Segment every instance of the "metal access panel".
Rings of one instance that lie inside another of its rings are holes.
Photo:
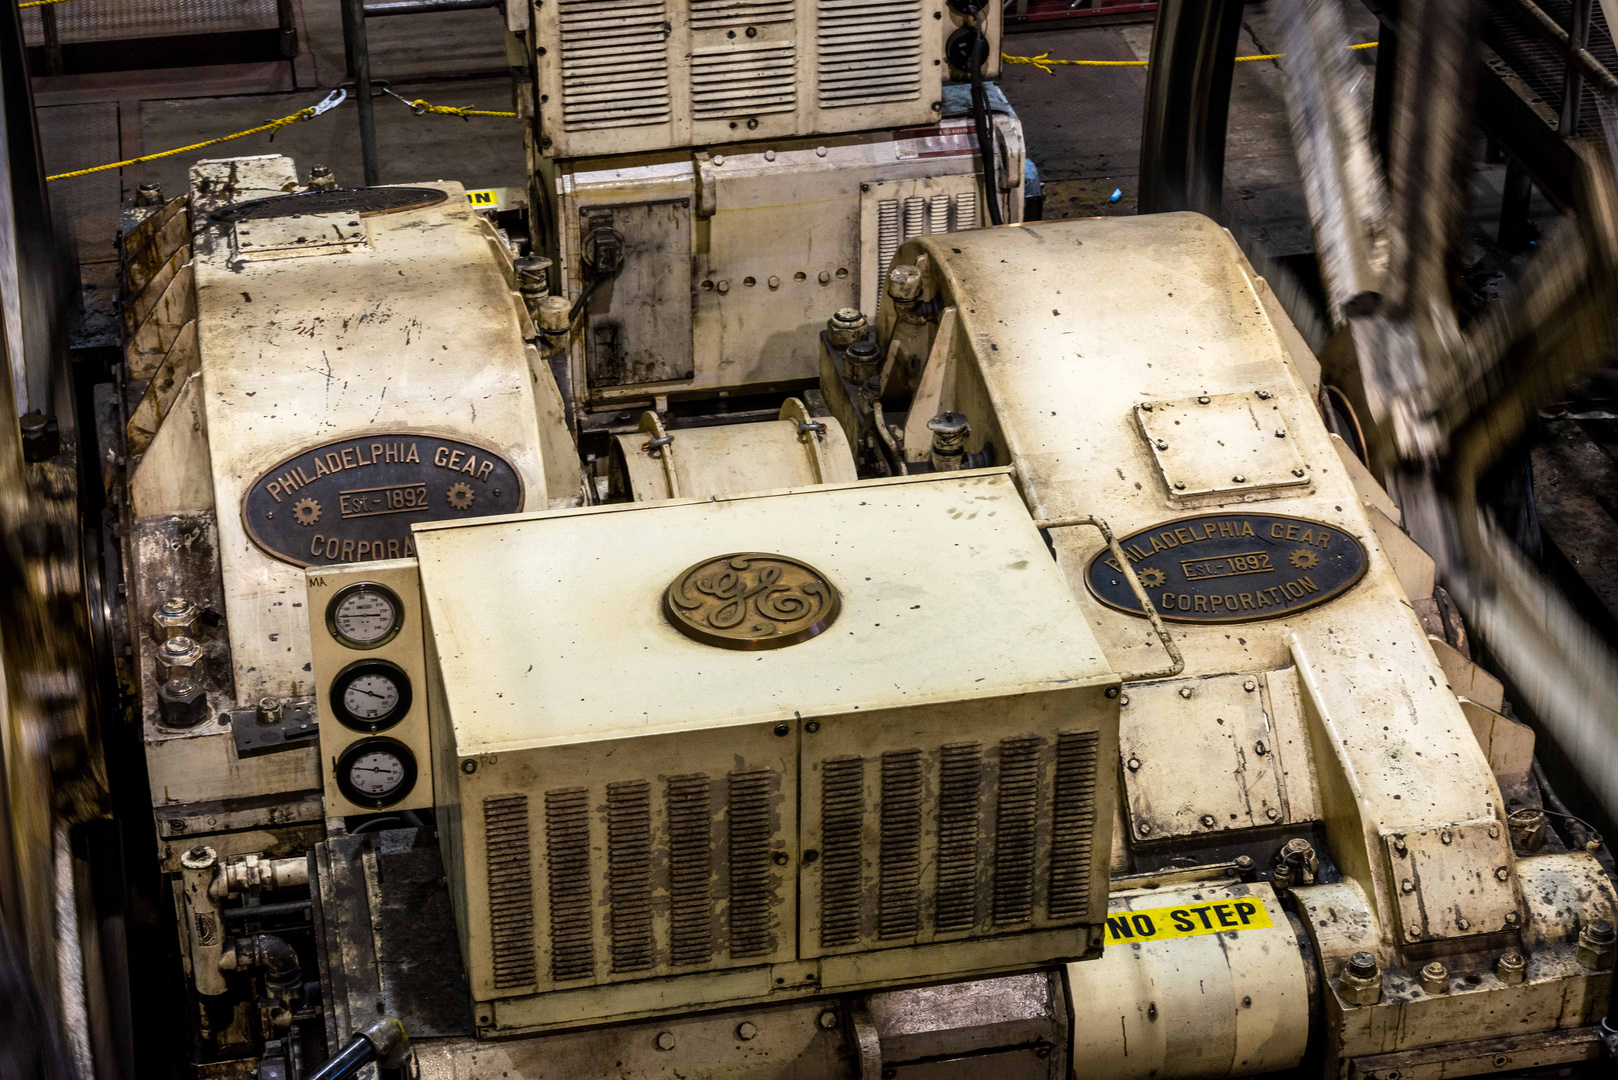
[[[1275,394],[1260,388],[1248,393],[1201,395],[1181,400],[1144,402],[1134,407],[1135,420],[1161,473],[1169,497],[1178,501],[1216,496],[1226,499],[1248,494],[1274,498],[1309,486],[1312,480]]]
[[[1097,950],[1105,909],[1115,775],[1118,686],[1006,471],[986,471],[510,517],[479,527],[416,530],[429,621],[428,660],[438,810],[472,989],[486,1033],[502,1035],[785,998],[1027,971]],[[969,610],[971,649],[938,647],[958,638]]]
[[[944,45],[952,27],[942,0],[558,0],[533,5],[541,143],[545,155],[566,158],[632,153],[732,141],[860,131],[935,122],[941,95]]]
[[[691,210],[689,198],[638,204],[581,207],[581,236],[586,257],[602,243],[621,243],[622,269],[598,286],[588,302],[584,338],[590,387],[650,384],[692,378]]]

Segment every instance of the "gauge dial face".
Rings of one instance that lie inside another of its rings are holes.
[[[336,719],[350,729],[367,732],[375,732],[387,729],[402,720],[409,710],[412,698],[410,679],[404,670],[392,662],[378,659],[358,661],[343,669],[332,681],[329,704]]]
[[[358,741],[346,749],[336,763],[336,783],[343,795],[356,805],[374,809],[392,805],[406,798],[414,788],[418,774],[415,756],[403,742],[387,737],[372,737]]]
[[[348,769],[349,784],[356,790],[373,798],[388,796],[395,792],[403,782],[406,772],[404,763],[394,751],[379,748],[364,753],[350,763]]]
[[[402,606],[396,594],[381,585],[370,583],[358,583],[341,589],[331,602],[328,612],[329,629],[338,640],[349,647],[364,649],[374,648],[390,640],[398,633],[402,619]]]

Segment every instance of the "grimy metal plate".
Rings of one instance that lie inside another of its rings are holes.
[[[415,557],[410,527],[416,522],[511,513],[522,508],[524,484],[513,466],[497,452],[464,441],[409,432],[384,432],[324,443],[301,451],[258,476],[242,500],[244,528],[254,543],[271,556],[301,567]]]
[[[221,221],[236,222],[300,215],[350,213],[366,216],[434,205],[447,199],[446,192],[433,188],[411,187],[374,187],[370,188],[319,190],[292,193],[235,204],[221,210],[214,216]]]
[[[1243,622],[1285,616],[1320,605],[1344,593],[1359,581],[1367,569],[1367,554],[1360,540],[1334,525],[1283,515],[1236,512],[1200,515],[1161,523],[1120,538],[1121,546],[1160,615],[1168,621],[1207,623]],[[1085,578],[1090,591],[1104,604],[1132,615],[1145,615],[1114,558],[1105,548],[1092,560]]]

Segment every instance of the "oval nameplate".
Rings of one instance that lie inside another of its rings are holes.
[[[395,432],[338,440],[303,450],[263,473],[249,488],[241,507],[249,539],[271,556],[303,567],[415,556],[410,529],[412,523],[517,512],[523,505],[522,477],[501,455],[475,444],[436,436]]]
[[[1367,568],[1367,553],[1357,538],[1335,526],[1290,516],[1239,512],[1208,514],[1170,521],[1121,537],[1119,542],[1160,615],[1171,622],[1228,623],[1281,617],[1320,605],[1344,593],[1361,579]],[[1085,578],[1091,592],[1106,605],[1133,615],[1145,615],[1109,549],[1104,549],[1092,560]]]

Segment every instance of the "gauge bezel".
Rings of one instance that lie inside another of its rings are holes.
[[[344,727],[357,732],[374,734],[395,727],[408,715],[413,699],[413,689],[409,675],[397,664],[381,658],[357,660],[346,666],[333,678],[328,696],[333,715]],[[392,680],[398,689],[399,697],[392,711],[385,718],[370,720],[354,716],[343,701],[344,692],[356,679],[366,675],[383,675]]]
[[[374,581],[358,581],[344,586],[334,593],[326,608],[326,622],[328,631],[334,639],[347,648],[359,651],[371,651],[386,645],[395,639],[401,631],[405,620],[405,608],[397,592],[384,584]],[[374,590],[384,594],[393,605],[396,613],[394,623],[389,632],[374,642],[368,643],[357,642],[342,633],[336,622],[338,608],[349,595],[363,590]]]
[[[414,752],[404,743],[388,736],[372,736],[351,744],[337,759],[335,779],[339,791],[352,804],[370,809],[382,809],[404,801],[412,793],[420,774]],[[353,787],[348,774],[352,765],[360,756],[379,750],[393,753],[401,763],[405,774],[398,788],[387,796],[370,795]]]

